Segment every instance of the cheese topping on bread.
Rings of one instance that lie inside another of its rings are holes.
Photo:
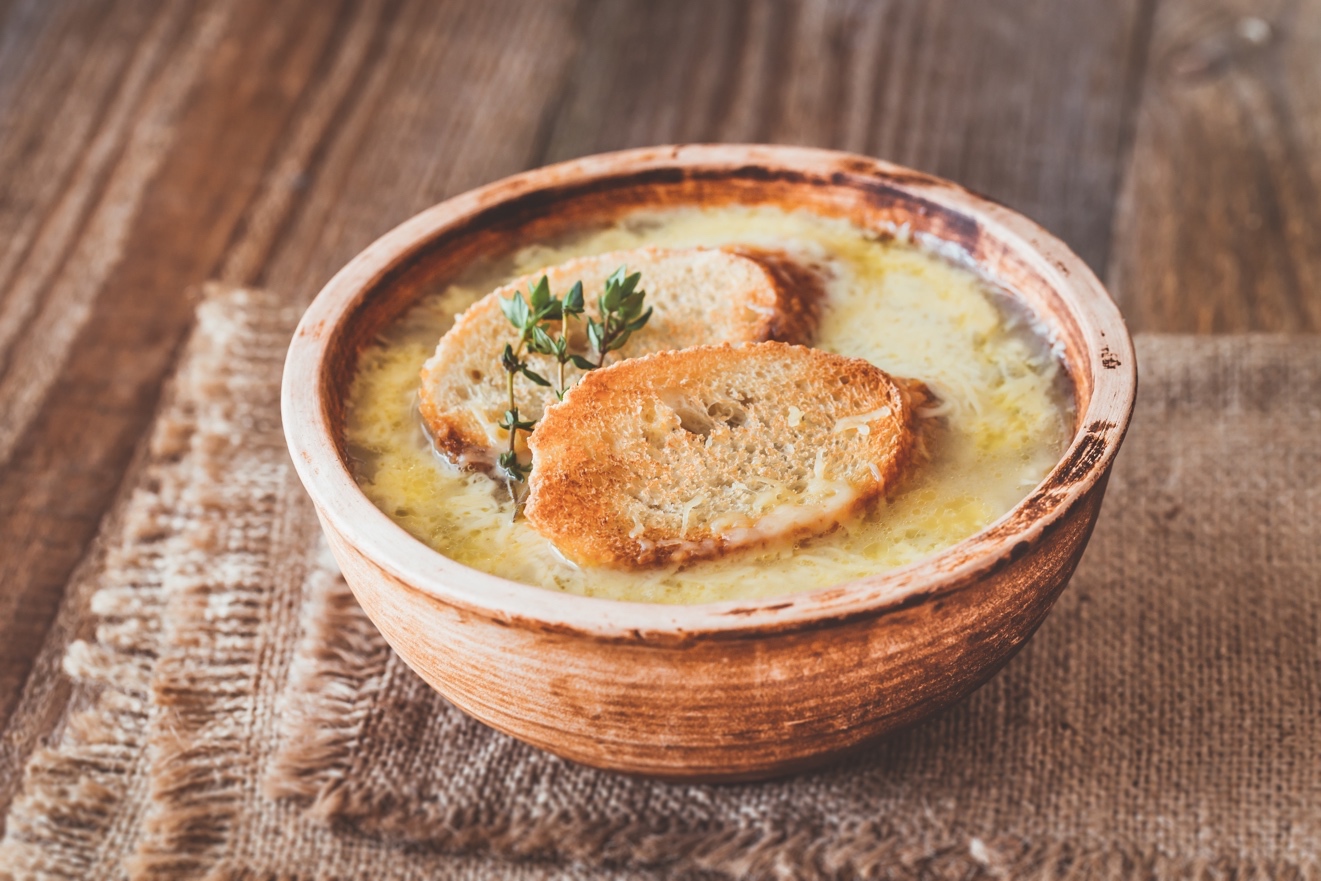
[[[775,339],[798,343],[810,343],[819,314],[822,281],[780,252],[754,249],[661,248],[647,247],[575,259],[519,278],[487,295],[460,316],[421,370],[420,411],[438,450],[458,465],[488,469],[508,437],[497,425],[508,406],[506,380],[499,354],[516,336],[498,302],[526,291],[545,274],[553,294],[562,297],[577,280],[583,283],[589,314],[599,319],[596,301],[608,276],[621,266],[642,274],[641,285],[654,312],[648,324],[619,351],[611,353],[606,363],[659,351],[704,344]],[[520,417],[535,421],[556,398],[550,390],[523,381],[515,385]],[[530,368],[545,376],[554,376],[556,363],[549,355],[528,354]],[[584,321],[570,320],[569,339],[575,352],[587,350]]]
[[[892,486],[917,447],[914,410],[925,394],[920,384],[897,381],[866,361],[775,341],[687,348],[624,361],[587,375],[559,404],[549,409],[528,442],[534,461],[525,511],[529,523],[577,563],[634,569],[718,556],[727,550],[826,532],[858,513]]]

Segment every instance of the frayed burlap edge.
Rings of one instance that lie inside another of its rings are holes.
[[[323,543],[317,567],[308,575],[299,642],[291,668],[288,696],[282,713],[280,769],[265,780],[265,790],[271,798],[294,798],[308,802],[315,816],[329,820],[345,811],[346,760],[359,744],[369,708],[360,695],[378,692],[392,654],[345,584]],[[320,724],[325,719],[335,719],[334,725]]]
[[[307,580],[334,578],[313,560],[318,526],[289,464],[277,422],[280,365],[299,310],[271,294],[216,284],[205,289],[196,327],[182,350],[178,374],[167,384],[154,426],[69,596],[66,632],[82,635],[95,624],[95,639],[49,647],[75,679],[74,695],[53,735],[23,764],[23,786],[7,817],[7,835],[0,845],[0,877],[30,879],[200,878],[209,881],[344,881],[376,872],[385,877],[444,877],[464,881],[502,877],[517,881],[637,881],[639,873],[603,873],[593,867],[443,855],[429,848],[400,847],[303,821],[296,807],[260,796],[260,772],[276,747],[275,729]]]
[[[175,574],[163,595],[161,645],[150,691],[152,714],[146,745],[151,772],[150,800],[134,855],[128,864],[133,879],[197,878],[232,851],[233,834],[256,775],[251,772],[261,745],[253,733],[265,724],[254,716],[258,688],[277,688],[284,682],[279,660],[262,656],[259,647],[274,603],[296,608],[299,596],[273,596],[276,585],[298,585],[317,526],[309,505],[297,490],[279,422],[279,382],[285,350],[299,311],[268,292],[225,288],[199,307],[198,326],[211,343],[190,367],[207,374],[198,398],[198,438],[189,460],[189,516],[174,555]]]
[[[162,602],[179,542],[187,480],[180,465],[196,441],[194,405],[199,385],[214,366],[192,356],[200,347],[195,339],[184,349],[183,369],[166,389],[148,444],[125,484],[134,487],[125,504],[106,523],[101,541],[108,549],[86,578],[105,580],[88,604],[97,621],[95,640],[75,640],[66,650],[62,669],[76,682],[70,713],[55,745],[37,749],[25,764],[23,789],[9,811],[5,839],[0,844],[0,867],[12,876],[77,879],[123,877],[123,859],[135,843],[148,770],[144,747],[150,711],[149,698],[152,671],[158,655]]]
[[[167,405],[153,435],[142,488],[131,496],[122,531],[108,542],[120,575],[97,595],[93,611],[102,618],[95,642],[74,644],[65,665],[86,684],[87,710],[74,710],[55,749],[38,752],[28,764],[27,787],[14,806],[0,864],[28,876],[84,879],[122,877],[120,855],[133,849],[147,778],[142,741],[151,725],[152,668],[164,642],[158,632],[167,590],[194,627],[206,624],[213,602],[244,631],[244,602],[258,601],[251,583],[215,594],[202,588],[187,562],[197,542],[208,545],[204,516],[186,516],[227,503],[188,491],[179,462],[251,431],[196,411],[196,401],[208,402],[232,352],[212,339],[213,361],[185,362],[173,398],[197,390],[192,401]],[[1019,841],[970,839],[953,828],[914,835],[877,821],[802,828],[767,821],[747,828],[658,830],[638,821],[600,821],[568,815],[553,821],[521,813],[495,825],[469,816],[432,817],[437,843],[450,850],[485,850],[512,856],[586,859],[596,863],[663,866],[670,877],[706,870],[734,877],[818,877],[965,878],[992,877],[1315,878],[1316,865],[1192,862],[1164,856],[1054,845],[1030,848]],[[204,749],[195,727],[188,738],[159,741],[154,753],[157,834],[172,833],[191,850],[185,865],[157,843],[139,867],[160,877],[196,876],[215,879],[298,878],[294,875],[257,872],[222,856],[241,787],[253,785],[224,772],[243,741],[221,736],[221,749]],[[319,696],[343,724],[313,740],[290,731],[301,752],[319,755],[297,779],[301,800],[322,805],[324,818],[343,821],[346,811],[375,813],[376,832],[390,833],[391,821],[384,805],[353,803],[342,787],[323,786],[325,762],[342,769],[362,732],[359,700],[371,687],[363,672],[389,662],[390,655],[334,576],[314,573],[309,583],[322,598],[304,639],[318,646],[328,621],[358,628],[352,639],[299,672],[343,691]],[[230,716],[241,716],[252,697],[229,676],[210,677],[192,693]],[[174,632],[175,653],[154,694],[168,698],[171,683],[188,674],[186,633]],[[217,639],[210,647],[235,649],[232,659],[241,665],[255,647]],[[213,664],[226,664],[221,651]],[[224,331],[221,321],[208,332]]]
[[[98,550],[79,569],[86,577],[71,589],[67,633],[95,624],[95,639],[50,648],[75,678],[74,696],[47,748],[35,751],[24,764],[23,789],[10,807],[7,836],[0,845],[0,877],[53,881],[126,881],[131,878],[195,878],[207,881],[337,881],[365,877],[443,877],[461,881],[639,881],[637,873],[602,873],[591,867],[497,861],[485,857],[447,856],[428,848],[398,847],[303,820],[295,806],[261,797],[259,771],[276,747],[275,728],[307,578],[314,576],[316,521],[292,471],[278,434],[279,369],[298,311],[267,292],[208,285],[176,377],[168,384],[152,431],[98,537]]]
[[[1300,861],[1255,861],[1234,857],[1199,859],[1105,842],[1031,842],[1016,838],[978,839],[976,830],[926,827],[921,833],[884,819],[841,822],[829,818],[767,817],[748,825],[684,827],[681,822],[661,828],[643,819],[568,814],[551,817],[517,809],[507,816],[478,815],[469,804],[451,809],[410,805],[405,815],[389,793],[374,798],[346,785],[391,655],[340,579],[325,578],[315,592],[311,629],[303,634],[283,752],[266,784],[269,794],[299,802],[310,815],[326,822],[350,823],[372,834],[421,841],[454,851],[481,849],[518,858],[559,859],[721,874],[730,877],[1022,878],[1027,879],[1116,878],[1186,879],[1243,878],[1311,879],[1321,877],[1321,853]],[[1138,346],[1214,347],[1222,358],[1243,346],[1269,351],[1270,339],[1243,337],[1191,343],[1180,337],[1147,337]]]
[[[216,524],[233,506],[233,499],[212,495],[221,469],[233,467],[233,450],[251,444],[253,432],[263,430],[267,445],[280,444],[277,406],[280,363],[298,312],[269,293],[213,284],[204,288],[196,326],[180,356],[178,373],[167,386],[147,445],[125,483],[134,488],[103,526],[100,542],[109,548],[87,577],[105,581],[92,596],[88,610],[96,623],[95,639],[73,641],[66,650],[62,668],[76,682],[71,707],[53,745],[35,750],[24,766],[24,786],[8,813],[5,839],[0,843],[0,877],[58,879],[226,876],[248,869],[221,865],[241,787],[254,785],[232,773],[238,765],[224,763],[224,751],[239,746],[214,736],[209,710],[226,701],[224,681],[196,682],[207,703],[197,702],[200,717],[167,712],[178,703],[170,675],[196,666],[188,655],[195,632],[212,638],[211,668],[242,662],[245,646],[231,638],[246,627],[260,597],[212,594],[208,589],[217,559]],[[257,497],[271,505],[303,501],[263,474],[251,483]],[[229,689],[229,709],[242,713],[250,698],[246,690]],[[255,592],[261,588],[260,569],[231,578]],[[191,749],[186,735],[207,726],[207,744]],[[181,620],[178,607],[192,605],[192,614]],[[316,530],[308,510],[306,532]],[[256,380],[266,392],[247,386]]]
[[[426,842],[453,851],[484,850],[521,859],[556,859],[663,870],[672,877],[697,874],[736,878],[835,878],[956,879],[1011,878],[1038,881],[1105,878],[1200,879],[1308,879],[1320,877],[1317,864],[1191,860],[1159,853],[1084,847],[1058,842],[1035,846],[1014,838],[982,840],[956,828],[916,835],[884,821],[804,824],[801,818],[767,818],[761,825],[658,829],[644,820],[603,821],[598,817],[564,815],[553,819],[520,811],[504,818],[476,817],[468,810],[410,812],[408,819],[397,822],[398,805],[372,802],[346,787],[367,718],[392,654],[331,564],[312,577],[284,727],[284,748],[265,786],[270,796],[297,800],[309,814],[326,822],[350,820],[360,829],[387,836],[410,836],[422,822],[431,830]]]

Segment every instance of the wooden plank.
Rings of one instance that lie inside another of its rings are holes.
[[[543,161],[643,143],[713,139],[812,143],[872,152],[958,178],[1029,210],[1070,206],[1053,225],[1095,262],[1104,257],[1110,191],[1116,162],[1105,147],[1122,141],[1124,77],[1142,37],[1140,8],[1101,5],[1073,18],[1044,1],[991,11],[899,4],[803,2],[788,4],[595,2],[578,13],[574,0],[532,5],[503,1],[479,4],[408,3],[383,7],[381,33],[331,23],[333,7],[211,6],[232,17],[184,116],[163,115],[152,136],[173,143],[158,172],[139,174],[140,194],[129,216],[105,222],[105,237],[123,236],[97,278],[74,272],[25,282],[43,297],[15,323],[9,363],[45,365],[37,383],[24,374],[0,375],[0,404],[25,418],[9,420],[15,456],[0,481],[0,542],[11,549],[0,574],[11,581],[6,610],[24,637],[10,641],[14,671],[20,672],[53,609],[60,585],[85,547],[144,423],[190,311],[177,292],[213,271],[230,280],[266,284],[302,301],[355,252],[388,227],[449,194]],[[123,164],[143,151],[126,142],[107,153],[104,187],[119,185]],[[346,75],[337,47],[348,40],[366,61],[363,76]],[[125,103],[124,119],[137,122],[160,98]],[[1022,144],[1038,129],[1037,163],[1021,162]],[[73,248],[87,247],[81,224],[68,224]],[[12,701],[14,679],[0,685],[0,710]],[[70,359],[25,357],[51,345]],[[308,97],[311,81],[333,83]],[[18,279],[35,278],[21,263]]]
[[[308,194],[272,245],[270,258],[249,281],[287,294],[298,301],[308,301],[336,270],[379,235],[426,207],[466,189],[539,164],[548,122],[580,42],[574,30],[578,0],[549,0],[532,4],[509,0],[437,5],[419,0],[402,8],[381,61],[352,103],[323,154],[303,171]]]
[[[86,2],[16,3],[0,12],[0,726],[6,717],[75,562],[83,556],[147,422],[192,309],[182,290],[210,276],[269,286],[301,303],[373,237],[438,199],[522,168],[601,150],[675,141],[734,140],[813,144],[866,152],[959,180],[1035,217],[1110,276],[1135,327],[1156,330],[1321,329],[1318,175],[1321,161],[1321,3],[1260,6],[1234,0],[1126,0],[1067,4],[1030,0],[988,4],[852,0],[670,0],[574,0],[429,3],[424,0],[166,3]],[[17,766],[21,743],[0,743],[0,783]]]
[[[121,91],[143,82],[141,95],[128,101],[107,168],[82,204],[86,217],[73,224],[65,256],[48,275],[28,283],[30,262],[20,263],[14,287],[31,284],[33,301],[5,352],[0,394],[11,452],[0,476],[0,678],[0,720],[9,715],[21,683],[51,621],[68,576],[86,550],[150,416],[175,349],[192,319],[192,306],[184,291],[213,274],[304,92],[336,61],[336,50],[346,36],[345,5],[306,0],[272,7],[261,0],[206,4],[162,4],[161,46],[139,39],[136,52],[159,56],[139,77],[120,77]],[[97,38],[84,35],[90,54],[97,55]],[[85,147],[94,149],[102,133],[89,133]]]
[[[689,0],[660,4],[640,2],[597,3],[587,16],[581,57],[548,142],[547,159],[556,160],[603,150],[677,141],[767,141],[833,147],[867,153],[955,179],[1029,214],[1066,240],[1094,267],[1103,268],[1108,260],[1111,215],[1130,125],[1130,107],[1146,49],[1151,4],[1142,2],[1060,4],[1041,0],[981,4],[802,0],[790,3],[711,3]]]
[[[1321,3],[1249,2],[1245,0],[1163,0],[1156,18],[1151,68],[1143,90],[1135,147],[1129,163],[1115,235],[1117,243],[1110,273],[1111,285],[1133,329],[1204,333],[1252,330],[1315,332],[1321,330],[1321,63]]]
[[[293,299],[308,297],[343,262],[380,232],[437,199],[534,163],[545,123],[520,100],[489,109],[489,94],[513,94],[537,107],[558,90],[573,49],[574,2],[539,3],[534,14],[518,15],[520,3],[436,6],[423,0],[406,3],[285,4],[275,16],[264,0],[244,0],[224,8],[226,25],[188,94],[188,105],[159,134],[172,143],[123,225],[123,254],[90,294],[87,316],[34,415],[20,431],[11,463],[0,475],[0,635],[0,726],[7,715],[75,564],[83,556],[148,421],[175,349],[192,318],[186,288],[216,274],[232,281],[261,282],[269,278]],[[42,681],[29,683],[22,708],[0,741],[0,807],[8,802],[23,757],[51,723],[50,705],[59,701],[58,646],[78,629],[79,609],[67,608],[41,662]],[[509,38],[549,48],[513,61],[501,57]]]
[[[36,338],[46,345],[76,329],[76,317],[67,313],[93,294],[97,272],[80,272],[82,283],[57,282],[54,277],[72,259],[83,269],[98,259],[115,259],[121,226],[107,211],[96,212],[98,200],[130,205],[161,158],[144,136],[129,150],[133,125],[164,119],[179,102],[188,80],[184,70],[172,89],[152,89],[171,46],[180,39],[186,17],[181,7],[161,9],[156,15],[141,14],[146,7],[136,7],[123,17],[105,16],[106,11],[58,5],[47,10],[103,13],[54,15],[29,27],[34,53],[42,62],[19,65],[22,87],[8,92],[0,148],[0,167],[13,169],[0,186],[0,464],[8,458],[16,439],[58,367],[59,356],[34,359],[22,349],[22,340]],[[88,33],[103,33],[104,50],[89,52]],[[121,180],[113,195],[106,194],[107,179],[116,166]],[[34,325],[42,322],[59,326],[56,334],[44,335]],[[14,46],[6,46],[10,58],[18,54]]]

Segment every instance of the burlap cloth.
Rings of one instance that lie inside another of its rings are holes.
[[[1050,618],[1022,654],[968,702],[833,769],[771,784],[714,787],[662,785],[585,769],[535,751],[466,719],[429,690],[383,645],[318,547],[316,522],[287,460],[277,420],[279,364],[297,313],[269,294],[211,288],[130,490],[105,525],[94,600],[95,638],[69,645],[65,664],[76,693],[52,742],[31,757],[0,848],[0,865],[17,877],[281,879],[778,877],[977,878],[1321,878],[1321,342],[1309,337],[1140,338],[1142,396],[1087,557]]]

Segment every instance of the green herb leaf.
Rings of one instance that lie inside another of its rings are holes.
[[[605,288],[608,292],[611,288],[619,288],[623,283],[626,276],[626,267],[621,265],[605,280]]]
[[[523,375],[536,384],[545,387],[550,387],[551,383],[545,378],[524,365],[521,371]]]
[[[529,431],[535,427],[535,421],[521,421],[516,408],[511,410],[507,410],[502,418],[498,423],[499,427],[508,431],[519,430]]]
[[[638,289],[642,273],[628,274],[625,266],[620,266],[608,277],[598,302],[600,317],[587,317],[585,331],[596,362],[582,354],[570,352],[566,323],[569,316],[582,316],[585,312],[583,282],[577,281],[561,300],[553,295],[546,275],[528,289],[526,299],[520,291],[507,300],[501,298],[500,305],[506,317],[519,332],[516,344],[506,344],[500,361],[507,374],[509,407],[499,425],[509,433],[509,449],[499,456],[500,469],[513,481],[522,481],[532,468],[518,462],[516,453],[518,432],[532,432],[536,421],[521,420],[515,402],[515,378],[520,374],[538,386],[552,388],[557,398],[562,400],[568,389],[564,366],[569,363],[586,372],[604,365],[607,353],[624,347],[633,333],[646,325],[652,314],[652,308],[644,308],[645,291]],[[525,344],[528,351],[555,357],[557,385],[532,369],[527,362],[519,358]],[[557,337],[547,324],[550,320],[561,322]],[[515,501],[515,517],[520,507],[519,493],[510,485]]]
[[[646,325],[652,314],[653,310],[650,306],[643,314],[631,321],[627,322],[625,326],[627,331],[631,332],[639,330]]]
[[[624,287],[626,280],[625,274],[626,270],[625,266],[620,266],[606,280],[603,294],[599,300],[598,304],[603,317],[610,313],[617,311],[626,293]]]
[[[553,354],[555,351],[555,341],[538,325],[531,328],[531,337],[529,341],[529,348],[533,351],[543,354]]]
[[[548,277],[544,274],[539,282],[534,286],[530,288],[529,297],[529,302],[533,312],[538,313],[543,311],[551,300]]]
[[[523,330],[528,329],[531,315],[528,304],[525,300],[521,292],[516,292],[513,298],[506,300],[501,299],[501,307],[509,321],[518,329]]]
[[[636,317],[640,312],[644,303],[645,291],[639,291],[626,298],[621,305],[620,313],[626,320]]]
[[[515,308],[515,302],[514,298],[500,298],[499,301],[500,308],[508,320],[516,327],[521,328],[521,322],[517,320]]]
[[[524,465],[519,462],[516,453],[512,450],[501,453],[498,462],[501,469],[512,481],[523,481],[532,469],[531,464]]]
[[[584,306],[583,285],[581,281],[577,281],[563,299],[561,308],[564,315],[581,315],[584,310]]]
[[[637,272],[623,279],[621,287],[621,297],[626,298],[631,297],[640,281],[641,277],[641,273]],[[625,267],[621,266],[617,272],[621,274]]]
[[[507,343],[501,356],[501,363],[504,369],[510,373],[517,373],[525,364],[515,356],[512,345]]]

